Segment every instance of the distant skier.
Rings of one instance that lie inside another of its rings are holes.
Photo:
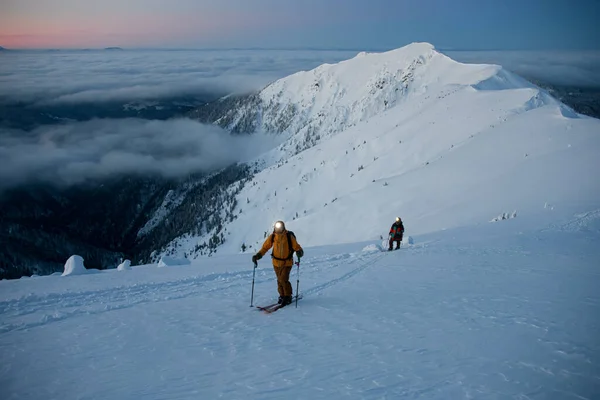
[[[289,280],[290,273],[293,266],[293,253],[295,251],[299,259],[304,255],[302,247],[299,245],[293,232],[286,230],[285,225],[283,221],[277,221],[274,225],[274,231],[265,241],[262,247],[256,254],[252,256],[252,260],[255,265],[267,253],[269,249],[273,248],[272,257],[272,262],[277,279],[279,298],[278,303],[284,305],[292,304],[292,286]]]
[[[400,249],[400,245],[403,238],[404,228],[401,218],[397,217],[395,221],[390,230],[389,237],[389,246],[388,251],[393,251],[393,242],[396,242],[396,250]]]

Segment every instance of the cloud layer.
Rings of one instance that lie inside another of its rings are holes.
[[[553,85],[576,86],[590,88],[600,88],[600,51],[449,51],[445,54],[458,61],[469,63],[487,63],[498,64],[526,78],[539,80]]]
[[[263,50],[180,50],[163,51],[138,50],[134,51],[77,51],[43,52],[28,51],[0,53],[0,102],[21,102],[25,105],[65,105],[79,107],[109,101],[122,103],[207,94],[220,95],[257,90],[274,80],[298,71],[311,69],[325,62],[332,63],[354,57],[357,51]],[[154,173],[169,177],[181,176],[196,171],[208,171],[254,156],[274,146],[273,141],[258,137],[233,136],[217,127],[204,125],[190,120],[151,121],[132,119],[112,119],[72,123],[40,127],[31,131],[0,130],[0,190],[35,181],[51,182],[68,185],[124,173]],[[521,75],[553,84],[600,87],[600,52],[448,52],[450,57],[463,62],[500,64]]]
[[[123,102],[209,94],[218,95],[247,92],[260,89],[270,82],[298,71],[311,69],[323,63],[332,63],[354,57],[358,51],[262,50],[195,50],[129,51],[75,51],[45,52],[25,51],[0,53],[0,105],[4,101],[43,104],[74,104],[109,101]],[[521,75],[555,84],[600,87],[600,51],[542,52],[504,51],[447,51],[449,56],[459,61],[473,63],[491,63],[500,64]]]
[[[206,125],[187,119],[163,121],[152,121],[136,119],[120,119],[116,120],[99,120],[42,127],[30,132],[18,131],[0,131],[0,157],[2,164],[0,171],[0,191],[28,183],[37,182],[52,183],[60,186],[78,184],[90,179],[102,179],[119,174],[156,174],[166,177],[181,177],[193,172],[207,172],[241,161],[246,161],[277,145],[273,136],[252,135],[234,135],[216,126]]]
[[[0,53],[0,100],[44,104],[70,104],[109,101],[122,101],[156,99],[212,93],[223,95],[231,93],[241,93],[259,89],[272,81],[304,69],[311,69],[325,62],[334,62],[353,57],[357,52],[339,51],[309,51],[195,50],[147,51],[137,50],[133,51],[24,51]]]

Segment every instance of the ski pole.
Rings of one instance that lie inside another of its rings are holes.
[[[257,267],[257,263],[255,260],[254,265],[253,272],[252,287],[251,302],[250,307],[253,307],[253,296],[254,290],[255,276],[255,272]]]
[[[300,260],[299,258],[296,264],[297,264],[297,281],[296,296],[295,307],[297,308],[299,293],[299,270]]]

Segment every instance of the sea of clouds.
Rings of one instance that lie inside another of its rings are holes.
[[[199,92],[242,93],[260,89],[272,81],[301,70],[309,70],[323,63],[335,63],[355,56],[359,51],[287,50],[157,50],[91,51],[21,51],[0,53],[0,101],[40,102],[45,104],[140,100],[191,95]],[[539,79],[551,84],[591,87],[600,87],[600,51],[446,51],[449,56],[461,62],[500,64],[518,74]]]
[[[333,63],[354,57],[359,51],[337,50],[135,50],[114,51],[91,50],[87,51],[20,51],[0,53],[0,109],[7,106],[40,107],[51,105],[82,107],[105,102],[121,103],[151,101],[186,96],[191,97],[209,94],[215,98],[229,94],[240,94],[258,90],[273,81],[298,71],[311,69],[323,63]],[[254,136],[232,135],[218,127],[178,118],[164,121],[154,121],[139,119],[98,119],[41,126],[28,131],[0,127],[0,190],[33,182],[51,182],[63,185],[76,184],[91,179],[101,179],[124,173],[150,173],[174,177],[196,172],[209,171],[256,156],[277,144],[274,139],[263,135]],[[518,74],[552,84],[600,88],[600,52],[551,52],[447,51],[447,55],[461,62],[499,64]]]
[[[325,62],[335,62],[352,57],[356,52],[341,51],[213,50],[136,50],[114,51],[91,50],[87,51],[25,51],[5,52],[0,55],[0,101],[20,101],[28,103],[53,104],[73,104],[108,101],[128,101],[187,96],[198,93],[215,92],[220,94],[243,93],[259,89],[272,81],[301,70],[311,69]]]
[[[479,63],[498,64],[526,78],[535,79],[550,85],[567,86],[600,89],[600,51],[449,51],[445,54],[458,61],[468,63]]]

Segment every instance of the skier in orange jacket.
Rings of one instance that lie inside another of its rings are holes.
[[[278,303],[284,306],[292,303],[292,286],[289,280],[290,273],[293,266],[293,254],[295,250],[299,260],[304,254],[302,247],[299,245],[293,232],[286,230],[285,225],[283,221],[277,221],[274,225],[274,231],[265,241],[262,247],[256,254],[252,256],[252,260],[255,264],[259,260],[272,248],[272,262],[277,279],[279,298]]]

